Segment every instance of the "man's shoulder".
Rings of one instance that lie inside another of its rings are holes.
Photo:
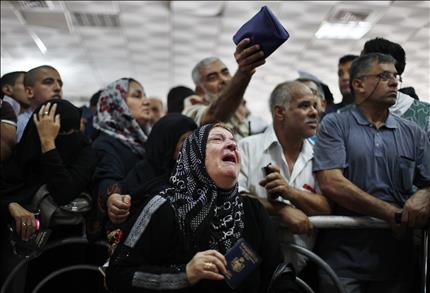
[[[182,114],[189,117],[194,120],[197,124],[198,125],[200,125],[200,122],[203,114],[209,106],[202,104],[195,104],[193,105],[189,105],[184,108],[182,112]]]
[[[254,135],[249,136],[242,139],[238,142],[238,145],[241,147],[254,148],[262,148],[265,142],[266,144],[267,140],[267,129],[265,132]]]
[[[336,125],[349,123],[350,119],[354,117],[352,113],[354,109],[353,107],[347,111],[337,112],[333,112],[326,115],[322,121],[321,124],[327,127],[327,126],[332,125]]]
[[[3,100],[0,110],[0,119],[5,122],[7,121],[12,122],[16,124],[17,120],[17,118],[15,112],[12,107],[8,102],[4,101]]]
[[[392,115],[392,116],[401,128],[408,129],[415,131],[422,131],[422,130],[418,124],[417,125],[416,121],[412,120],[407,117],[403,116],[405,115],[400,116],[393,114]]]

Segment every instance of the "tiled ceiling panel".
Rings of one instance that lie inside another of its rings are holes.
[[[264,5],[268,5],[290,33],[290,39],[267,59],[266,64],[258,68],[245,94],[251,111],[269,121],[269,113],[267,105],[268,96],[277,83],[298,77],[298,70],[313,74],[329,85],[336,101],[340,100],[336,74],[338,58],[346,54],[359,54],[366,40],[381,36],[401,44],[407,52],[407,64],[403,79],[403,86],[414,86],[419,96],[424,100],[430,101],[430,1],[418,1],[244,1],[54,1],[48,1],[45,8],[21,8],[11,1],[1,1],[1,74],[15,70],[28,70],[38,65],[49,64],[57,67],[65,82],[64,94],[79,105],[88,100],[93,93],[115,79],[127,76],[141,81],[148,95],[165,98],[169,89],[180,84],[192,87],[191,70],[197,62],[206,57],[219,56],[233,73],[238,68],[233,55],[235,48],[232,37],[237,30]],[[371,30],[359,40],[316,39],[315,34],[322,21],[342,10],[349,9],[368,13],[368,20],[372,22]],[[76,23],[76,15],[93,19],[91,26]],[[47,51],[44,55],[34,41],[35,34],[45,44]],[[116,19],[115,26],[107,26],[103,19]]]

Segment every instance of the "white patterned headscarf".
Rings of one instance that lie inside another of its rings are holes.
[[[224,253],[235,244],[242,234],[244,228],[242,199],[238,192],[238,183],[231,190],[223,190],[217,187],[206,171],[205,164],[206,145],[209,133],[213,126],[209,124],[196,129],[184,142],[177,163],[176,170],[170,179],[171,187],[163,191],[160,195],[167,197],[176,214],[180,229],[184,236],[186,242],[193,251],[210,248]]]
[[[97,104],[97,113],[93,120],[94,127],[109,135],[118,139],[127,146],[135,153],[140,155],[144,155],[144,144],[147,139],[147,136],[132,115],[126,103],[126,99],[128,95],[129,84],[130,80],[126,78],[120,79],[108,85],[102,92],[99,100]]]

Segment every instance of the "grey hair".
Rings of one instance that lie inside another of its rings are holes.
[[[372,67],[374,62],[376,62],[379,64],[383,63],[384,64],[388,63],[396,65],[396,60],[392,56],[380,53],[370,53],[361,56],[353,61],[350,68],[350,82],[349,80],[351,92],[354,96],[354,90],[352,84],[353,80],[357,79],[357,78],[367,74]]]
[[[200,73],[200,69],[204,66],[205,66],[216,61],[222,61],[217,57],[209,57],[205,58],[196,64],[192,71],[192,78],[195,85],[196,87],[201,81],[202,77]]]
[[[298,78],[294,81],[303,82],[301,83],[308,82],[313,82],[317,87],[319,96],[323,101],[325,100],[325,96],[324,91],[320,83],[317,81],[313,79],[307,78]]]
[[[297,81],[287,81],[277,85],[272,92],[270,96],[269,102],[270,110],[273,116],[273,110],[275,106],[282,106],[288,109],[289,103],[290,99],[291,101],[292,94],[294,87],[298,86],[299,85],[305,87],[305,85]]]

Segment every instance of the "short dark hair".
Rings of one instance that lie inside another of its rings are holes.
[[[2,87],[6,85],[10,85],[14,86],[16,82],[16,80],[22,75],[27,73],[24,71],[15,71],[13,72],[7,73],[2,76],[1,79],[1,87],[4,88]]]
[[[167,96],[167,112],[170,113],[179,112],[180,114],[183,110],[184,106],[184,101],[187,97],[195,94],[193,90],[187,87],[183,86],[179,86],[171,88]]]
[[[36,80],[37,73],[41,70],[46,69],[51,69],[57,71],[57,69],[49,65],[44,65],[40,66],[33,68],[26,73],[24,79],[24,85],[25,87],[29,86],[33,86],[35,84]]]
[[[400,75],[404,72],[406,63],[406,55],[404,50],[400,44],[392,42],[388,40],[381,37],[377,37],[366,42],[362,51],[361,55],[372,53],[380,53],[389,55],[393,57],[396,61],[396,69],[398,74]]]
[[[358,58],[353,61],[351,65],[350,72],[350,82],[349,80],[351,92],[354,96],[354,90],[352,86],[352,81],[365,74],[369,71],[372,66],[374,62],[381,63],[387,63],[396,64],[396,60],[392,56],[384,54],[378,53],[369,53],[371,54],[362,55]]]
[[[103,90],[101,89],[99,90],[95,93],[94,93],[90,99],[90,107],[97,106],[98,101]]]
[[[342,64],[350,62],[358,58],[360,56],[350,54],[346,54],[348,55],[345,55],[340,58],[338,63],[339,65]]]

